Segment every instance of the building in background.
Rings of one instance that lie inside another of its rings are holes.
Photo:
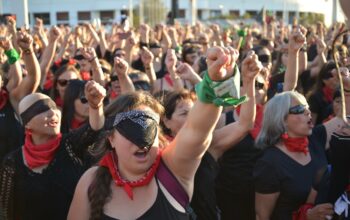
[[[120,21],[123,14],[130,14],[130,11],[134,11],[136,15],[135,18],[152,24],[161,20],[166,21],[166,15],[171,9],[171,0],[0,0],[0,14],[5,15],[14,14],[18,18],[23,18],[18,13],[23,13],[22,4],[27,1],[28,5],[29,24],[32,25],[35,21],[35,17],[41,17],[46,25],[65,24],[74,25],[89,21],[99,20],[104,24]],[[199,20],[206,20],[211,18],[228,16],[235,17],[254,17],[264,8],[278,18],[283,18],[285,22],[291,22],[293,17],[302,18],[309,16],[315,16],[324,17],[324,21],[328,25],[335,21],[340,21],[344,20],[338,1],[339,0],[196,0],[196,6],[195,11]],[[178,17],[185,22],[190,22],[193,18],[193,0],[179,0],[179,6]],[[129,10],[131,6],[133,10]],[[140,10],[143,10],[140,14]]]

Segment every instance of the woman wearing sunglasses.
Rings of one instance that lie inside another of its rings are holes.
[[[65,91],[70,80],[76,79],[80,79],[79,71],[72,65],[68,64],[59,68],[54,74],[53,86],[50,93],[51,98],[55,101],[56,105],[60,108],[64,107],[63,106]]]
[[[73,129],[76,129],[82,126],[88,120],[89,114],[89,105],[84,93],[84,89],[86,81],[74,79],[70,81],[66,89],[62,111],[61,130],[62,133],[66,133]]]

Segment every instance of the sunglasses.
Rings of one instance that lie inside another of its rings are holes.
[[[264,89],[265,84],[257,81],[255,81],[255,89],[259,90]]]
[[[88,101],[86,97],[84,96],[86,95],[81,95],[80,98],[79,98],[82,104],[86,104]]]
[[[112,75],[114,76],[110,76],[110,79],[112,82],[120,80],[119,79],[117,75]]]
[[[85,59],[83,55],[79,54],[81,55],[75,55],[74,58],[76,60],[81,60]]]
[[[68,85],[69,81],[70,80],[64,79],[59,79],[58,81],[57,79],[57,82],[60,86],[64,87]]]
[[[265,55],[260,55],[258,56],[258,60],[263,63],[270,63],[271,61],[271,56],[270,55],[264,54]]]
[[[300,114],[304,114],[306,109],[309,107],[306,105],[299,104],[299,105],[294,106],[290,108],[289,109],[289,114],[296,114],[294,115]]]

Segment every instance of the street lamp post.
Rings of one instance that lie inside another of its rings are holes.
[[[129,22],[131,27],[133,27],[133,0],[129,0]]]

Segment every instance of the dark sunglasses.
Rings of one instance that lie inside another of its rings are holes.
[[[70,80],[64,79],[59,79],[58,81],[57,79],[57,82],[60,86],[64,87],[68,85],[69,81]]]
[[[82,104],[86,104],[88,101],[86,97],[84,96],[86,95],[81,95],[80,98],[79,98]]]
[[[294,106],[290,108],[289,109],[289,114],[297,114],[295,115],[300,114],[304,114],[306,109],[307,109],[307,106],[305,105],[300,104],[295,106]]]
[[[271,61],[271,56],[269,55],[263,54],[265,55],[260,55],[258,56],[258,60],[263,63],[270,63]]]
[[[85,59],[83,55],[79,54],[81,55],[75,55],[74,58],[76,60],[81,60]]]
[[[255,81],[255,88],[258,90],[264,89],[265,84],[257,81]]]
[[[114,76],[110,76],[110,79],[112,82],[120,80],[119,79],[117,75],[112,75]]]

